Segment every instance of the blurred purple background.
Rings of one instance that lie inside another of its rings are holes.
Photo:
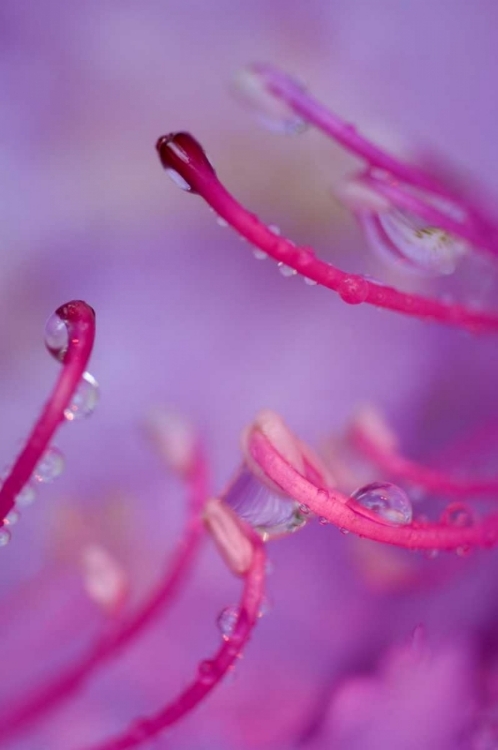
[[[82,297],[97,310],[97,343],[91,369],[101,384],[102,400],[92,420],[63,428],[58,440],[67,457],[67,473],[26,512],[2,558],[0,581],[6,597],[2,628],[7,650],[2,699],[74,656],[99,628],[99,617],[84,600],[68,549],[86,534],[111,548],[128,570],[137,599],[158,579],[182,525],[184,489],[166,476],[140,431],[145,412],[156,404],[172,404],[200,426],[213,464],[213,492],[220,490],[238,465],[238,433],[261,407],[277,409],[301,436],[315,443],[342,427],[356,404],[370,400],[386,411],[412,455],[425,456],[487,415],[495,398],[498,361],[495,343],[370,309],[350,309],[328,292],[280,276],[270,262],[260,263],[230,229],[220,228],[201,200],[177,190],[161,169],[153,146],[158,135],[187,128],[203,143],[227,186],[262,218],[341,265],[362,263],[363,243],[352,222],[333,199],[330,185],[353,163],[317,133],[282,138],[259,128],[229,93],[232,75],[249,61],[270,61],[304,79],[323,100],[394,152],[422,154],[452,163],[458,173],[487,191],[491,208],[498,191],[497,3],[462,0],[309,0],[303,3],[276,0],[118,1],[3,0],[0,9],[0,244],[1,450],[7,464],[51,387],[57,367],[43,351],[43,322],[60,303]],[[315,527],[275,545],[270,591],[273,603],[236,672],[200,710],[156,745],[193,750],[297,747],[317,718],[322,729],[309,741],[314,748],[453,748],[464,706],[472,704],[475,632],[494,625],[496,554],[483,552],[447,582],[430,590],[383,592],[370,588],[355,557],[356,543],[331,528]],[[13,746],[20,748],[79,748],[122,727],[174,695],[219,640],[214,621],[220,609],[236,600],[238,588],[209,546],[194,580],[176,607],[115,663],[96,675],[82,695]],[[320,724],[337,680],[379,667],[382,650],[405,640],[419,621],[445,643],[429,676],[396,671],[399,699],[393,720],[390,700],[378,696],[370,733],[339,731],[330,716]],[[42,575],[36,594],[15,598],[15,589]],[[415,734],[421,724],[438,727],[430,738]],[[68,623],[62,615],[68,607],[83,614]],[[44,572],[62,561],[68,574]],[[432,704],[443,706],[431,720]],[[400,715],[410,728],[403,736]]]

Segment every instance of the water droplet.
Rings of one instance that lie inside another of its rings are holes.
[[[65,460],[61,451],[55,447],[50,447],[45,453],[34,470],[33,475],[34,479],[41,483],[47,483],[52,481],[61,475],[64,469],[65,464]]]
[[[214,169],[202,147],[188,132],[177,132],[162,136],[156,142],[156,148],[162,165],[169,176],[181,189],[193,193],[197,192],[188,180],[191,176],[193,183],[196,176],[209,177],[215,177]]]
[[[262,618],[266,616],[270,612],[272,608],[272,604],[267,596],[265,596],[262,601],[258,612],[258,618]]]
[[[359,276],[349,276],[344,278],[339,287],[338,291],[343,301],[349,304],[360,304],[365,301],[368,295],[368,284],[366,280]]]
[[[300,504],[299,506],[299,510],[303,515],[307,515],[310,513],[310,509],[307,505],[303,504]]]
[[[473,525],[474,521],[473,515],[470,509],[463,503],[456,502],[448,505],[443,512],[441,517],[441,521],[446,524],[461,527],[468,527]]]
[[[456,550],[456,554],[460,557],[464,557],[471,553],[471,549],[470,545],[466,544],[463,545],[459,546]]]
[[[273,132],[281,134],[292,135],[304,132],[307,127],[306,121],[292,110],[291,106],[271,92],[257,66],[252,66],[239,71],[235,79],[234,93],[240,102],[247,107],[260,123]],[[304,87],[297,82],[293,82],[297,88],[304,90]]]
[[[372,249],[384,261],[420,275],[439,276],[453,274],[462,256],[467,253],[469,246],[466,241],[449,233],[443,229],[429,224],[426,220],[411,212],[388,204],[387,206],[372,207],[368,210],[359,210],[356,215],[363,228]],[[398,185],[404,192],[411,193],[429,207],[433,208],[448,216],[451,220],[463,223],[466,217],[462,209],[450,201],[439,196],[404,185]],[[368,189],[375,191],[376,179],[372,184],[368,183]],[[380,178],[380,182],[385,182],[388,178]],[[387,200],[380,195],[381,200]]]
[[[268,224],[268,229],[274,234],[278,236],[282,235],[281,234],[281,231],[279,226],[274,224],[270,224],[269,226]]]
[[[296,270],[289,266],[279,261],[278,266],[279,272],[285,277],[291,277],[297,274]]]
[[[1,528],[0,529],[0,547],[6,546],[10,541],[11,539],[11,533],[9,529],[8,530],[5,526]]]
[[[64,412],[64,416],[68,421],[72,421],[85,418],[91,415],[97,406],[99,399],[99,385],[95,378],[90,373],[85,372],[82,377],[80,382],[71,402]]]
[[[347,535],[351,532],[348,529],[344,528],[340,528],[339,530],[343,535]]]
[[[36,497],[36,491],[32,484],[28,483],[22,488],[20,493],[16,496],[15,503],[20,507],[27,507],[35,501]]]
[[[319,521],[320,525],[325,526],[323,525],[328,525],[329,523],[328,519],[322,516],[322,517],[319,518]]]
[[[268,256],[268,254],[258,248],[254,248],[253,250],[253,254],[256,259],[261,260],[265,260]]]
[[[425,552],[425,556],[429,559],[435,559],[439,556],[440,552],[440,550],[436,548],[432,549],[427,549]]]
[[[304,283],[310,286],[314,286],[318,283],[314,280],[308,277],[304,276]]]
[[[199,681],[204,684],[208,685],[214,683],[216,678],[216,667],[215,663],[211,660],[203,660],[199,665],[198,669]]]
[[[5,519],[5,524],[10,527],[11,526],[15,525],[19,521],[20,517],[20,512],[15,509],[12,509],[7,515]]]
[[[265,534],[268,539],[283,534],[292,533],[302,526],[308,519],[300,512],[299,507],[293,500],[281,494],[269,487],[252,473],[247,467],[243,466],[235,479],[226,492],[223,500],[241,518],[247,522],[261,534]]]
[[[240,609],[237,607],[225,607],[218,617],[217,624],[224,640],[228,641],[232,635],[240,613]]]
[[[166,168],[165,171],[168,176],[174,183],[177,186],[182,190],[188,192],[192,192],[192,188],[190,184],[175,170],[171,168]]]
[[[58,314],[54,313],[48,319],[45,326],[44,339],[47,350],[60,361],[62,362],[67,351],[69,340],[68,328],[66,324]]]
[[[406,525],[412,523],[412,505],[406,493],[396,485],[385,482],[375,482],[358,489],[351,495],[348,504],[354,508],[360,514],[387,525]]]
[[[223,217],[219,216],[217,216],[216,222],[220,227],[224,228],[228,227],[228,223]]]

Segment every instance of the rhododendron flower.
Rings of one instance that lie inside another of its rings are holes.
[[[25,3],[7,0],[2,4],[1,150],[3,161],[1,287],[3,357],[0,384],[4,467],[0,489],[1,626],[4,674],[0,696],[0,745],[21,750],[117,750],[127,748],[366,750],[487,750],[498,746],[496,617],[498,518],[497,410],[498,258],[495,109],[497,7],[489,0],[476,7],[463,0],[410,3],[311,0],[298,6],[277,1],[190,3]]]

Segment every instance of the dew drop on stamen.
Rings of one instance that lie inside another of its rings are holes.
[[[289,278],[295,275],[296,275],[297,271],[293,268],[281,262],[278,263],[278,268],[281,275],[287,278]]]
[[[207,685],[215,683],[216,674],[215,663],[211,660],[203,660],[199,665],[198,669],[198,673],[199,681],[203,684]]]
[[[89,372],[85,372],[83,375],[71,402],[68,407],[64,410],[64,416],[66,420],[71,421],[85,418],[89,416],[94,412],[99,400],[99,386],[97,381]]]
[[[466,241],[449,233],[442,229],[403,209],[392,207],[388,210],[367,210],[360,207],[355,212],[371,248],[379,258],[390,265],[418,275],[433,276],[442,276],[454,274],[461,257],[468,251],[469,246]]]
[[[262,618],[269,614],[272,608],[272,604],[268,597],[266,596],[265,596],[262,601],[257,615],[260,620]]]
[[[62,362],[67,351],[69,340],[69,335],[67,326],[60,316],[55,313],[48,318],[45,326],[44,339],[45,345],[48,351]]]
[[[242,520],[247,522],[261,534],[265,540],[277,536],[294,532],[306,523],[307,517],[302,514],[297,503],[284,495],[280,494],[265,484],[244,465],[222,498]]]
[[[31,483],[27,483],[16,497],[15,500],[16,505],[20,507],[27,507],[30,505],[32,505],[36,498],[36,491]]]
[[[310,286],[314,286],[318,283],[314,280],[308,277],[304,276],[304,283]]]
[[[18,522],[20,518],[20,513],[18,510],[12,509],[7,515],[5,519],[5,524],[10,527],[18,523]]]
[[[374,482],[358,489],[350,496],[348,503],[356,512],[386,525],[407,525],[412,522],[413,514],[411,502],[407,495],[399,486],[386,482]]]
[[[463,528],[472,526],[474,523],[474,518],[472,512],[465,504],[456,502],[448,505],[443,512],[441,517],[441,521],[446,524]]]
[[[217,619],[217,624],[224,640],[228,641],[233,633],[241,610],[237,607],[226,607],[221,612]]]
[[[10,541],[11,539],[11,533],[9,529],[4,526],[4,527],[0,528],[0,547],[6,546]]]
[[[33,473],[33,478],[38,482],[43,483],[47,483],[51,482],[62,474],[65,466],[65,461],[64,456],[60,450],[54,446],[49,448],[48,448],[36,467]]]
[[[256,248],[253,249],[253,253],[254,257],[258,260],[264,260],[268,258],[268,254],[265,252],[256,247]]]
[[[349,304],[362,304],[367,298],[369,289],[368,288],[368,283],[363,277],[348,276],[339,285],[338,292],[343,301]]]
[[[235,76],[233,90],[236,97],[241,103],[245,105],[261,124],[271,131],[279,134],[290,135],[300,134],[306,130],[308,126],[307,122],[293,111],[291,107],[270,91],[261,74],[254,68],[247,67],[243,69]]]
[[[225,228],[228,227],[228,223],[223,217],[219,216],[217,216],[216,221],[219,227]]]
[[[168,176],[177,187],[184,191],[188,192],[192,192],[192,188],[190,184],[175,170],[171,168],[166,168],[165,171]]]

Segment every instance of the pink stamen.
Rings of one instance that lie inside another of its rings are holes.
[[[253,629],[257,622],[264,595],[264,585],[266,558],[262,541],[245,525],[246,536],[254,548],[250,566],[244,576],[244,587],[238,610],[237,618],[230,636],[224,638],[221,646],[213,657],[200,663],[197,676],[189,686],[174,700],[152,717],[138,720],[131,728],[118,737],[93,746],[90,750],[124,750],[137,747],[147,742],[183,718],[202,702],[219,683],[240,656],[251,635]]]
[[[466,239],[474,245],[491,252],[496,256],[498,252],[498,230],[489,219],[466,199],[454,195],[434,177],[413,165],[400,161],[359,134],[355,126],[343,120],[307,92],[299,83],[283,72],[267,64],[255,64],[250,69],[254,76],[258,76],[269,92],[284,103],[305,121],[318,129],[356,156],[365,159],[369,165],[388,172],[388,180],[376,179],[371,171],[365,178],[366,183],[375,181],[376,189],[383,195],[389,198],[393,204],[406,208],[449,232]],[[462,215],[461,221],[454,221],[445,213],[415,195],[405,188],[417,188],[445,198],[461,209]]]
[[[201,515],[207,495],[207,468],[201,447],[197,445],[191,468],[186,477],[190,497],[188,519],[183,537],[178,544],[161,583],[140,608],[126,619],[109,635],[103,636],[82,659],[50,682],[44,684],[19,701],[14,705],[5,707],[0,716],[0,735],[4,740],[29,727],[30,724],[55,708],[77,691],[93,672],[111,658],[116,656],[142,632],[162,610],[172,603],[192,569],[198,554],[203,530]]]
[[[464,528],[454,527],[444,523],[434,523],[418,521],[402,526],[394,526],[384,525],[356,512],[349,504],[349,498],[337,491],[318,487],[300,474],[281,456],[271,443],[258,429],[253,429],[250,438],[250,447],[253,458],[267,474],[289,497],[306,506],[314,513],[340,528],[373,540],[411,549],[444,550],[466,551],[473,547],[493,547],[498,541],[498,514],[491,514],[479,522]]]
[[[83,301],[72,301],[58,308],[56,312],[67,328],[68,338],[67,350],[62,355],[62,369],[53,391],[31,433],[28,438],[25,446],[19,455],[0,489],[0,518],[4,520],[10,510],[14,507],[16,498],[29,480],[48,447],[58,426],[65,421],[64,411],[70,404],[85,371],[92,351],[95,335],[95,311]]]
[[[428,467],[404,457],[396,448],[390,448],[383,444],[376,441],[368,431],[363,429],[360,422],[356,421],[352,426],[349,436],[354,446],[362,452],[369,460],[391,476],[403,479],[424,488],[429,491],[451,497],[468,498],[479,496],[493,496],[498,499],[498,478],[483,479],[463,478],[454,477],[447,472]]]
[[[245,533],[240,520],[232,509],[219,499],[213,497],[206,505],[204,516],[204,521],[220,553],[230,570],[236,575],[243,576],[248,572],[251,566],[253,554],[253,546]]]
[[[175,169],[191,188],[192,192],[199,194],[213,209],[220,216],[253,246],[307,278],[338,293],[344,301],[350,304],[366,303],[426,320],[432,320],[468,329],[474,332],[498,332],[498,314],[472,309],[463,305],[446,303],[419,295],[406,293],[385,285],[373,282],[359,275],[347,273],[315,257],[312,248],[295,246],[292,242],[275,234],[253,214],[246,210],[227,190],[221,183],[197,141],[185,132],[160,138],[157,147],[162,164],[167,169]],[[189,158],[179,159],[173,146],[178,142]]]

